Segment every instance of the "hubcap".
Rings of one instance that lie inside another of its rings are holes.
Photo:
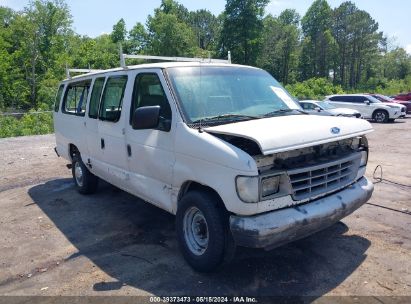
[[[76,162],[75,165],[75,179],[78,186],[82,187],[83,185],[83,171],[79,162]]]
[[[377,122],[383,122],[385,119],[386,115],[382,112],[378,112],[375,117]]]
[[[198,256],[202,255],[206,250],[208,246],[209,238],[209,234],[208,229],[207,222],[203,214],[197,207],[192,207],[185,211],[183,222],[184,236],[187,246],[192,253]]]

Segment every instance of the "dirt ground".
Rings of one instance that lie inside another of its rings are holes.
[[[174,217],[112,186],[102,183],[97,194],[84,197],[76,192],[66,162],[54,154],[54,135],[0,139],[0,295],[157,295],[162,296],[189,295],[306,296],[319,297],[325,295],[376,296],[411,296],[411,189],[385,181],[375,185],[375,192],[370,202],[341,222],[315,235],[271,251],[239,249],[233,263],[216,273],[205,275],[194,272],[184,261],[178,248],[174,228]],[[374,124],[375,132],[368,136],[371,148],[367,175],[371,178],[375,167],[382,164],[385,179],[411,185],[411,117],[389,124]]]

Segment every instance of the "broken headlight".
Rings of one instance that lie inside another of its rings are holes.
[[[267,197],[272,195],[278,192],[279,190],[280,176],[273,176],[271,177],[267,177],[262,179],[261,184],[261,193],[262,197]]]

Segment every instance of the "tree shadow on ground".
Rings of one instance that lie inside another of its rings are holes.
[[[90,288],[96,291],[120,290],[126,284],[156,295],[236,295],[259,296],[320,296],[335,288],[356,270],[366,257],[365,253],[370,244],[368,240],[360,236],[347,234],[348,228],[344,223],[340,222],[329,228],[308,238],[289,244],[268,252],[261,250],[241,248],[237,251],[234,261],[217,272],[207,275],[194,272],[184,261],[179,251],[174,230],[174,216],[167,213],[141,200],[105,183],[101,183],[96,194],[88,196],[83,196],[77,193],[70,178],[51,181],[31,188],[29,194],[33,200],[72,244],[77,248],[78,252],[65,260],[71,260],[84,255],[102,270],[115,279],[111,282],[94,282]]]

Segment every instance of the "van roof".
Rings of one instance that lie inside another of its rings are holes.
[[[80,80],[84,78],[87,78],[98,75],[112,72],[116,72],[132,70],[141,69],[152,69],[157,68],[162,69],[174,67],[188,67],[203,66],[203,67],[207,66],[211,66],[218,67],[216,66],[227,67],[238,67],[258,69],[258,68],[250,66],[233,64],[225,63],[214,63],[192,62],[161,62],[157,63],[152,63],[135,65],[131,66],[127,66],[127,68],[118,67],[118,68],[109,69],[105,70],[93,71],[89,73],[74,76],[65,79],[61,82],[67,82],[75,80]]]

